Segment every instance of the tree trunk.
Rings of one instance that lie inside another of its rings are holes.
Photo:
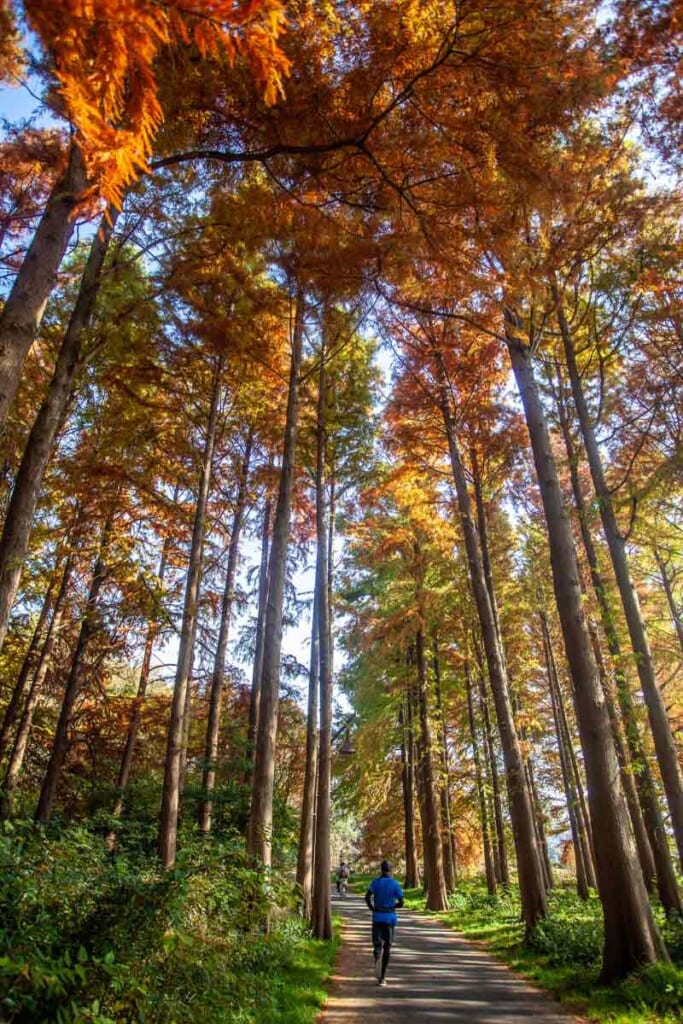
[[[497,874],[497,881],[504,886],[509,886],[510,882],[509,869],[506,846],[502,805],[502,800],[492,725],[490,716],[483,663],[480,654],[478,646],[475,639],[475,649],[479,671],[479,690],[480,706],[483,724],[483,734],[484,756],[489,769],[493,807],[496,839],[494,851],[494,864]],[[525,776],[528,786],[528,777],[525,769]]]
[[[636,590],[632,582],[625,543],[619,529],[611,494],[605,477],[598,443],[581,384],[572,335],[561,304],[558,289],[553,286],[553,297],[567,364],[572,393],[600,512],[603,528],[624,610],[637,669],[653,735],[656,753],[669,808],[681,866],[683,867],[683,778],[669,719],[657,681],[645,625],[642,615]]]
[[[165,868],[171,868],[175,861],[180,796],[186,746],[185,729],[188,717],[186,707],[191,689],[191,670],[196,629],[202,566],[202,559],[207,507],[211,481],[213,455],[216,433],[224,358],[222,354],[217,357],[212,383],[209,417],[204,447],[187,574],[177,665],[168,734],[158,838],[158,854]]]
[[[409,695],[406,695],[405,708],[401,707],[399,717],[399,726],[401,730],[402,788],[404,811],[405,862],[406,866],[404,888],[416,888],[420,884],[415,827],[414,804],[414,782],[410,754],[413,742],[410,732],[410,716],[407,712]]]
[[[435,698],[439,729],[439,741],[441,760],[441,780],[440,793],[444,872],[447,891],[452,893],[455,889],[457,882],[457,867],[455,843],[451,819],[450,800],[450,778],[446,724],[441,689],[441,669],[436,635],[433,639],[433,660],[435,687]]]
[[[558,405],[559,419],[569,463],[573,496],[579,519],[580,530],[609,652],[614,664],[617,697],[625,725],[631,763],[627,759],[620,725],[603,665],[597,637],[592,640],[609,715],[624,788],[646,887],[651,889],[652,879],[656,874],[659,895],[665,910],[680,909],[680,898],[654,783],[627,679],[622,668],[621,646],[589,526],[587,511],[578,472],[578,457],[571,434],[561,378],[558,373],[559,398]]]
[[[537,830],[537,841],[540,851],[546,889],[554,887],[554,878],[550,859],[545,827],[543,811],[537,789],[533,764],[531,756],[527,756],[525,764],[529,788],[533,803]]]
[[[305,921],[311,922],[311,911],[314,865],[314,850],[315,806],[317,798],[318,730],[319,643],[318,626],[317,596],[314,592],[311,637],[307,722],[306,756],[297,864],[297,882],[302,892],[302,913]]]
[[[497,890],[497,878],[494,865],[487,802],[481,765],[474,712],[473,691],[469,661],[465,659],[465,674],[470,732],[475,770],[475,776],[479,799],[480,812],[487,884],[489,894],[494,895]]]
[[[622,789],[610,726],[583,610],[578,562],[569,520],[564,504],[545,418],[534,377],[529,349],[517,338],[522,325],[507,307],[505,313],[506,336],[512,365],[525,413],[548,530],[554,587],[568,661],[573,679],[578,721],[585,761],[592,821],[601,823],[594,836],[596,867],[605,925],[605,940],[602,977],[606,982],[627,974],[641,964],[654,962],[666,954],[652,915],[637,857]]]
[[[35,510],[47,466],[54,449],[56,437],[65,417],[80,363],[82,337],[91,319],[100,284],[102,269],[116,216],[113,210],[110,221],[104,218],[93,241],[75,305],[62,342],[49,388],[29,435],[15,482],[0,541],[0,651],[6,636],[10,613],[19,585],[23,565],[27,554]]]
[[[272,820],[276,746],[279,704],[279,684],[283,606],[291,507],[291,496],[295,464],[298,412],[298,389],[304,330],[304,289],[299,285],[296,297],[296,309],[292,341],[289,386],[280,481],[269,564],[268,596],[264,629],[264,643],[259,708],[259,716],[252,784],[251,808],[247,846],[251,857],[269,867],[272,853]]]
[[[19,717],[28,681],[34,669],[44,629],[52,607],[53,592],[56,580],[52,578],[48,590],[42,604],[40,614],[25,655],[9,702],[6,708],[0,733],[0,764],[3,759],[9,744],[12,731],[15,723]]]
[[[433,741],[430,718],[427,669],[425,656],[423,631],[421,626],[416,633],[416,654],[418,689],[418,706],[420,727],[418,746],[423,789],[423,806],[424,810],[423,831],[424,869],[427,892],[427,909],[437,911],[448,909],[448,903],[444,873],[439,801],[433,759]]]
[[[676,603],[673,591],[672,581],[669,577],[666,570],[666,563],[661,554],[660,550],[655,547],[654,554],[659,570],[662,583],[667,599],[671,615],[676,631],[681,652],[683,653],[683,621],[680,610]]]
[[[521,751],[513,716],[505,667],[486,581],[477,537],[473,519],[467,482],[457,442],[454,422],[443,364],[439,358],[438,369],[441,379],[440,404],[447,436],[452,469],[458,501],[469,567],[470,584],[480,623],[497,716],[506,771],[509,804],[516,850],[522,910],[527,932],[531,933],[537,922],[547,914],[546,895],[536,841],[534,820]]]
[[[250,429],[246,442],[245,452],[241,468],[229,546],[225,584],[222,599],[219,632],[211,686],[204,758],[205,762],[202,785],[203,797],[199,814],[199,825],[201,832],[207,834],[211,831],[212,804],[216,781],[216,765],[218,754],[219,731],[224,682],[226,656],[237,566],[237,561],[247,497],[247,489],[254,430]]]
[[[67,557],[62,576],[51,619],[24,706],[20,722],[16,734],[3,785],[1,817],[11,816],[14,794],[17,788],[30,735],[34,713],[44,684],[53,650],[60,628],[63,615],[66,595],[68,591],[73,567],[74,555],[72,549]]]
[[[159,632],[158,622],[153,622],[148,626],[139,678],[137,693],[133,705],[116,785],[116,797],[112,813],[117,818],[121,816],[133,762],[134,751],[140,724],[142,708],[145,701],[149,679],[153,647]],[[167,536],[163,543],[157,577],[160,586],[163,582],[172,540]],[[177,488],[174,495],[174,503],[177,497]],[[109,838],[113,841],[113,833]]]
[[[258,724],[265,627],[265,619],[268,596],[268,569],[272,500],[269,494],[265,504],[262,527],[260,571],[259,576],[257,621],[256,625],[255,646],[249,714],[246,759],[248,768],[243,781],[251,787]]]
[[[80,689],[82,665],[90,637],[93,630],[95,609],[99,595],[106,578],[106,560],[113,527],[114,512],[112,511],[105,522],[102,533],[98,555],[95,565],[81,625],[66,685],[50,758],[41,790],[35,817],[38,822],[47,822],[51,818],[58,787],[68,748],[68,735],[74,708]]]
[[[316,507],[316,527],[317,549],[316,581],[319,640],[320,729],[318,763],[318,786],[315,847],[316,851],[311,918],[312,933],[317,939],[332,939],[331,891],[330,886],[331,863],[330,854],[331,782],[332,747],[331,743],[333,682],[331,668],[331,627],[330,616],[328,512],[326,502],[327,429],[326,421],[327,397],[325,350],[323,343],[320,360],[319,385],[317,416]]]
[[[77,144],[72,144],[67,164],[61,176],[56,181],[39,224],[0,316],[0,434],[2,432],[18,388],[25,359],[32,345],[49,297],[55,286],[59,268],[75,226],[74,212],[79,198],[86,185],[85,170],[81,153]]]

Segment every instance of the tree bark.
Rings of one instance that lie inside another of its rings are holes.
[[[201,833],[208,834],[211,828],[213,793],[215,789],[219,733],[229,629],[234,593],[239,547],[246,506],[249,471],[254,430],[250,430],[246,442],[245,451],[240,473],[229,546],[225,583],[222,598],[219,632],[212,676],[205,748],[205,762],[202,785],[203,797],[199,813],[199,825]]]
[[[77,144],[72,143],[66,168],[55,183],[43,214],[0,316],[0,435],[3,430],[18,388],[25,359],[33,343],[49,297],[55,286],[59,268],[75,226],[74,214],[78,200],[86,185],[85,169],[80,149]]]
[[[327,427],[326,421],[327,395],[325,347],[323,343],[320,360],[317,418],[316,500],[316,528],[317,550],[316,581],[319,639],[320,733],[319,738],[317,807],[316,814],[315,863],[311,917],[312,933],[317,939],[332,939],[331,891],[330,886],[331,861],[330,856],[331,779],[332,748],[331,743],[333,682],[331,668],[331,632],[330,611],[328,514],[326,499]]]
[[[319,737],[318,730],[319,645],[318,628],[317,594],[314,592],[311,634],[311,642],[307,717],[306,756],[297,864],[297,882],[302,892],[302,913],[305,921],[311,922],[311,913],[314,866],[314,855],[315,807],[317,798],[318,752]]]
[[[99,595],[106,578],[106,560],[113,527],[114,512],[112,511],[105,522],[101,536],[99,552],[95,564],[91,583],[84,610],[83,617],[66,685],[50,758],[41,790],[35,816],[38,822],[47,822],[51,818],[58,787],[68,748],[68,735],[76,699],[80,691],[82,664],[93,629],[96,606]]]
[[[611,494],[605,477],[599,447],[581,383],[572,334],[565,316],[557,287],[553,286],[553,297],[567,364],[572,393],[600,512],[601,519],[625,615],[634,656],[654,740],[655,749],[669,808],[680,862],[683,868],[683,778],[670,723],[662,696],[657,683],[654,665],[637,593],[631,578],[625,543],[619,529]]]
[[[74,308],[62,342],[49,388],[29,435],[15,482],[0,541],[0,651],[5,641],[11,609],[19,586],[22,569],[27,553],[33,520],[46,469],[55,447],[55,439],[64,420],[81,360],[81,340],[91,319],[101,280],[103,266],[117,214],[112,211],[110,220],[104,218],[93,241]]]
[[[536,825],[538,847],[541,852],[541,861],[544,873],[546,889],[554,887],[554,878],[550,859],[545,827],[543,811],[536,784],[533,762],[531,756],[526,756],[525,767],[529,788],[533,803]]]
[[[569,520],[564,504],[548,431],[533,372],[530,351],[519,339],[521,325],[517,317],[506,307],[505,314],[506,337],[512,365],[524,409],[548,529],[554,588],[566,651],[574,686],[578,722],[585,761],[592,821],[601,823],[593,836],[599,890],[603,909],[605,932],[602,979],[608,981],[627,974],[641,964],[654,962],[667,956],[653,918],[641,873],[622,789],[610,726],[583,610],[578,562]]]
[[[251,785],[256,740],[258,725],[265,627],[265,619],[268,596],[268,571],[271,517],[272,513],[272,500],[269,494],[265,503],[262,527],[261,544],[261,553],[258,594],[258,604],[256,628],[254,661],[253,665],[246,754],[248,769],[245,776],[245,784]]]
[[[45,681],[55,643],[59,633],[67,594],[73,568],[74,556],[73,546],[67,557],[62,576],[51,619],[26,699],[11,753],[3,785],[2,807],[0,813],[3,818],[11,816],[14,794],[17,788],[30,735],[34,713]]]
[[[410,759],[410,754],[413,744],[413,738],[411,734],[411,722],[412,716],[408,713],[409,709],[410,694],[407,692],[404,704],[401,708],[399,718],[399,725],[401,732],[402,790],[403,796],[404,814],[405,860],[406,867],[404,884],[404,888],[416,888],[420,883],[415,826],[414,801],[415,800],[413,770]]]
[[[0,764],[4,758],[5,753],[9,745],[12,730],[20,714],[29,678],[34,669],[47,619],[51,611],[55,578],[51,581],[41,607],[41,611],[26,652],[9,702],[6,708],[0,733]]]
[[[465,659],[465,675],[470,733],[475,769],[475,776],[479,799],[480,812],[487,884],[489,894],[494,895],[497,890],[497,878],[493,858],[488,809],[486,795],[482,773],[474,712],[473,689],[469,660]]]
[[[188,716],[186,707],[191,688],[191,670],[198,611],[207,505],[210,489],[222,374],[225,360],[223,354],[217,356],[211,388],[210,409],[204,446],[188,565],[178,657],[168,734],[158,838],[158,854],[165,868],[171,868],[175,861],[180,795],[186,745],[185,732]]]
[[[578,471],[578,457],[571,434],[561,378],[558,373],[559,400],[558,405],[559,419],[569,463],[573,497],[578,514],[580,530],[609,652],[614,666],[617,697],[625,727],[631,762],[629,765],[622,737],[622,732],[608,683],[597,637],[592,640],[609,715],[624,788],[646,887],[650,889],[655,875],[661,902],[666,910],[680,909],[680,898],[655,786],[627,679],[622,668],[621,647],[605,584],[599,566],[597,553],[589,527],[588,516]]]
[[[452,893],[455,889],[457,882],[457,865],[455,841],[451,818],[450,799],[450,778],[446,722],[443,705],[441,685],[441,668],[439,656],[437,639],[434,635],[433,642],[433,662],[436,710],[438,721],[439,741],[441,765],[441,780],[440,793],[444,872],[447,891]]]
[[[496,839],[494,851],[494,864],[497,874],[497,881],[504,886],[509,886],[510,882],[509,869],[505,837],[500,783],[495,750],[493,730],[490,716],[483,663],[480,654],[478,646],[475,640],[475,648],[479,672],[479,700],[483,725],[483,735],[484,755],[489,770],[494,817]],[[525,776],[528,786],[528,777],[525,770]]]
[[[484,572],[478,540],[473,519],[467,482],[458,444],[445,373],[441,359],[437,356],[437,367],[441,382],[440,405],[445,427],[468,560],[470,584],[480,623],[497,716],[505,765],[509,804],[516,850],[522,912],[527,932],[531,932],[539,920],[547,915],[547,903],[536,839],[533,812],[525,774],[522,755],[511,706],[507,676]]]
[[[423,793],[423,836],[424,870],[427,893],[427,909],[437,911],[448,909],[448,903],[444,873],[439,801],[433,759],[433,741],[430,716],[427,669],[425,655],[424,633],[421,625],[416,632],[416,652],[418,709],[420,726],[418,747]]]
[[[298,386],[303,343],[304,317],[304,289],[299,285],[295,301],[296,308],[292,340],[289,386],[280,481],[269,564],[268,596],[264,629],[264,645],[259,707],[259,717],[252,784],[251,807],[247,845],[248,851],[253,859],[270,868],[272,851],[272,820],[276,746],[279,704],[279,684],[283,605],[291,509],[291,496],[295,464],[298,414]]]

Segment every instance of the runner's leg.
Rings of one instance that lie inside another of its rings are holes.
[[[383,927],[383,950],[381,974],[381,979],[385,978],[389,962],[394,929],[392,925],[386,924]]]

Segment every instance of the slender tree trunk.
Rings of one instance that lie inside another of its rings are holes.
[[[470,733],[475,769],[475,776],[479,799],[480,812],[487,884],[489,894],[494,895],[497,890],[497,879],[493,857],[487,801],[481,765],[474,712],[473,689],[469,660],[465,659],[465,675]]]
[[[509,886],[510,880],[503,818],[501,790],[498,772],[493,732],[488,702],[483,664],[475,641],[475,647],[479,671],[479,691],[480,705],[484,729],[483,733],[484,755],[489,768],[493,806],[496,841],[494,852],[494,862],[497,872],[497,881],[504,886]]]
[[[604,473],[599,447],[581,383],[572,335],[561,304],[557,287],[553,285],[553,297],[567,364],[572,393],[600,512],[602,524],[626,618],[632,648],[653,734],[655,749],[669,808],[680,861],[683,868],[683,778],[670,723],[662,696],[658,686],[650,647],[637,593],[631,578],[625,542],[620,532],[610,491]]]
[[[1,817],[11,816],[14,794],[17,788],[31,731],[34,713],[45,681],[55,643],[58,636],[64,611],[65,601],[71,578],[73,568],[74,556],[72,548],[67,557],[63,571],[51,619],[26,699],[11,753],[3,785]]]
[[[19,385],[24,362],[34,340],[49,297],[56,284],[58,271],[75,226],[74,212],[79,198],[86,185],[85,170],[79,146],[72,143],[67,164],[54,186],[39,224],[0,316],[0,433],[2,432]]]
[[[251,785],[258,723],[265,633],[265,620],[268,595],[268,570],[272,500],[269,494],[266,500],[264,510],[261,541],[261,556],[259,578],[257,620],[256,625],[255,646],[249,714],[246,759],[248,769],[245,778],[245,784]]]
[[[43,601],[38,620],[35,627],[12,693],[10,700],[6,708],[0,733],[0,764],[3,759],[9,744],[12,730],[20,714],[29,678],[35,667],[37,657],[46,623],[52,607],[55,579],[53,578]]]
[[[404,811],[405,860],[406,868],[404,884],[405,888],[415,888],[420,884],[414,809],[414,782],[412,768],[410,761],[410,752],[413,741],[409,729],[410,716],[407,712],[409,696],[407,694],[405,704],[401,708],[399,718],[399,725],[401,732],[402,787]]]
[[[439,728],[439,741],[441,760],[441,780],[440,793],[444,872],[447,891],[454,892],[457,882],[457,864],[454,837],[451,819],[450,798],[450,779],[446,723],[443,705],[441,685],[441,670],[437,640],[435,635],[433,641],[433,661],[436,710]]]
[[[526,780],[522,755],[511,706],[507,676],[484,572],[471,506],[465,473],[457,441],[454,421],[443,363],[438,359],[438,368],[441,378],[440,402],[447,438],[469,566],[470,583],[479,618],[496,710],[505,764],[509,803],[515,842],[522,909],[527,932],[531,932],[539,920],[547,915],[547,906],[530,796]]]
[[[536,784],[534,768],[532,758],[528,756],[525,763],[525,767],[527,774],[528,783],[533,802],[537,829],[537,840],[540,851],[545,880],[546,888],[550,890],[554,885],[554,878],[549,853],[543,811]]]
[[[673,622],[675,627],[681,652],[683,653],[683,620],[681,612],[676,603],[673,591],[672,580],[670,579],[666,570],[666,563],[659,549],[655,547],[654,552],[655,559],[657,563]]]
[[[10,613],[19,586],[22,569],[27,553],[33,520],[47,465],[54,450],[56,437],[65,417],[80,363],[82,337],[91,319],[100,284],[104,261],[117,213],[112,211],[111,219],[104,218],[93,241],[78,295],[57,359],[52,379],[28,438],[14,486],[0,541],[0,651],[6,636]]]
[[[191,689],[191,670],[197,621],[206,515],[211,479],[224,358],[222,353],[216,360],[211,389],[210,410],[204,446],[188,565],[178,657],[168,734],[158,838],[158,854],[165,868],[171,868],[175,861],[180,795],[186,746],[185,729],[189,717],[186,707]]]
[[[631,761],[629,766],[623,742],[621,729],[603,665],[597,637],[592,640],[609,715],[624,788],[646,887],[651,889],[652,877],[656,876],[659,895],[665,910],[680,909],[680,898],[654,783],[627,679],[622,668],[621,646],[588,521],[588,515],[579,477],[578,456],[572,439],[561,377],[558,372],[559,399],[558,404],[559,418],[569,464],[574,502],[578,513],[581,535],[609,651],[614,666],[617,697],[624,722]]]
[[[332,749],[331,744],[333,680],[331,670],[331,628],[330,617],[328,513],[326,499],[327,428],[326,420],[327,396],[325,350],[324,343],[321,351],[317,414],[316,519],[317,552],[316,581],[319,640],[320,729],[318,767],[318,789],[316,823],[316,856],[314,876],[311,920],[313,936],[326,940],[332,938],[332,925],[330,883],[331,863],[330,854],[331,780]]]
[[[311,913],[314,865],[313,853],[314,846],[315,803],[317,798],[318,754],[318,698],[319,676],[319,650],[317,596],[314,592],[311,635],[307,721],[306,756],[297,864],[297,883],[300,887],[302,895],[302,911],[304,919],[310,922]]]
[[[234,593],[238,554],[246,505],[248,480],[254,431],[249,430],[240,474],[228,553],[226,576],[222,599],[219,632],[211,686],[205,748],[205,764],[202,783],[203,797],[199,814],[199,828],[205,835],[211,831],[212,804],[216,781],[216,769],[221,711],[229,630]]]
[[[433,741],[430,716],[427,669],[425,655],[424,633],[421,626],[416,633],[416,654],[418,689],[418,706],[420,727],[419,736],[419,752],[423,791],[423,805],[424,811],[423,832],[424,868],[427,891],[427,909],[436,911],[447,910],[448,903],[444,873],[439,801],[433,759]]]
[[[136,741],[141,719],[142,708],[145,701],[149,680],[153,648],[159,632],[158,622],[152,622],[148,627],[143,654],[136,697],[133,704],[116,785],[116,797],[112,813],[117,818],[121,816],[132,767]],[[166,537],[163,543],[157,576],[159,585],[163,584],[171,542],[170,537]],[[113,832],[109,837],[109,841],[113,842]],[[174,497],[174,503],[177,497],[177,488]]]
[[[605,941],[602,978],[609,980],[625,975],[643,963],[650,963],[667,956],[653,918],[641,873],[622,789],[608,715],[593,654],[582,603],[579,568],[569,520],[564,504],[547,427],[534,376],[529,349],[519,339],[521,324],[507,307],[505,313],[506,334],[512,365],[525,413],[548,530],[554,587],[567,656],[573,680],[578,720],[586,768],[592,821],[601,823],[594,833],[596,867],[605,923]]]
[[[247,846],[251,857],[269,867],[271,863],[272,841],[272,819],[277,729],[279,704],[279,684],[283,606],[291,507],[291,496],[295,464],[298,412],[298,388],[304,329],[304,289],[298,286],[296,298],[296,310],[293,330],[289,386],[280,481],[269,564],[269,576],[259,708],[259,716],[252,784],[251,809]]]
[[[93,630],[96,606],[99,595],[106,578],[106,560],[113,527],[114,512],[112,511],[105,522],[81,625],[66,685],[50,758],[41,790],[35,817],[38,822],[46,822],[50,820],[68,748],[68,735],[74,708],[80,689],[83,659]]]

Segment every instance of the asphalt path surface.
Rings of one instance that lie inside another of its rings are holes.
[[[343,918],[342,942],[327,1005],[321,1016],[322,1024],[423,1024],[427,1022],[448,1022],[452,1024],[495,1024],[536,1020],[537,1024],[577,1024],[577,1019],[566,1013],[560,1005],[519,978],[477,946],[438,922],[409,911],[401,910],[387,976],[387,987],[379,987],[374,976],[370,934],[370,914],[361,896],[350,893],[345,899],[333,896],[333,910]]]

